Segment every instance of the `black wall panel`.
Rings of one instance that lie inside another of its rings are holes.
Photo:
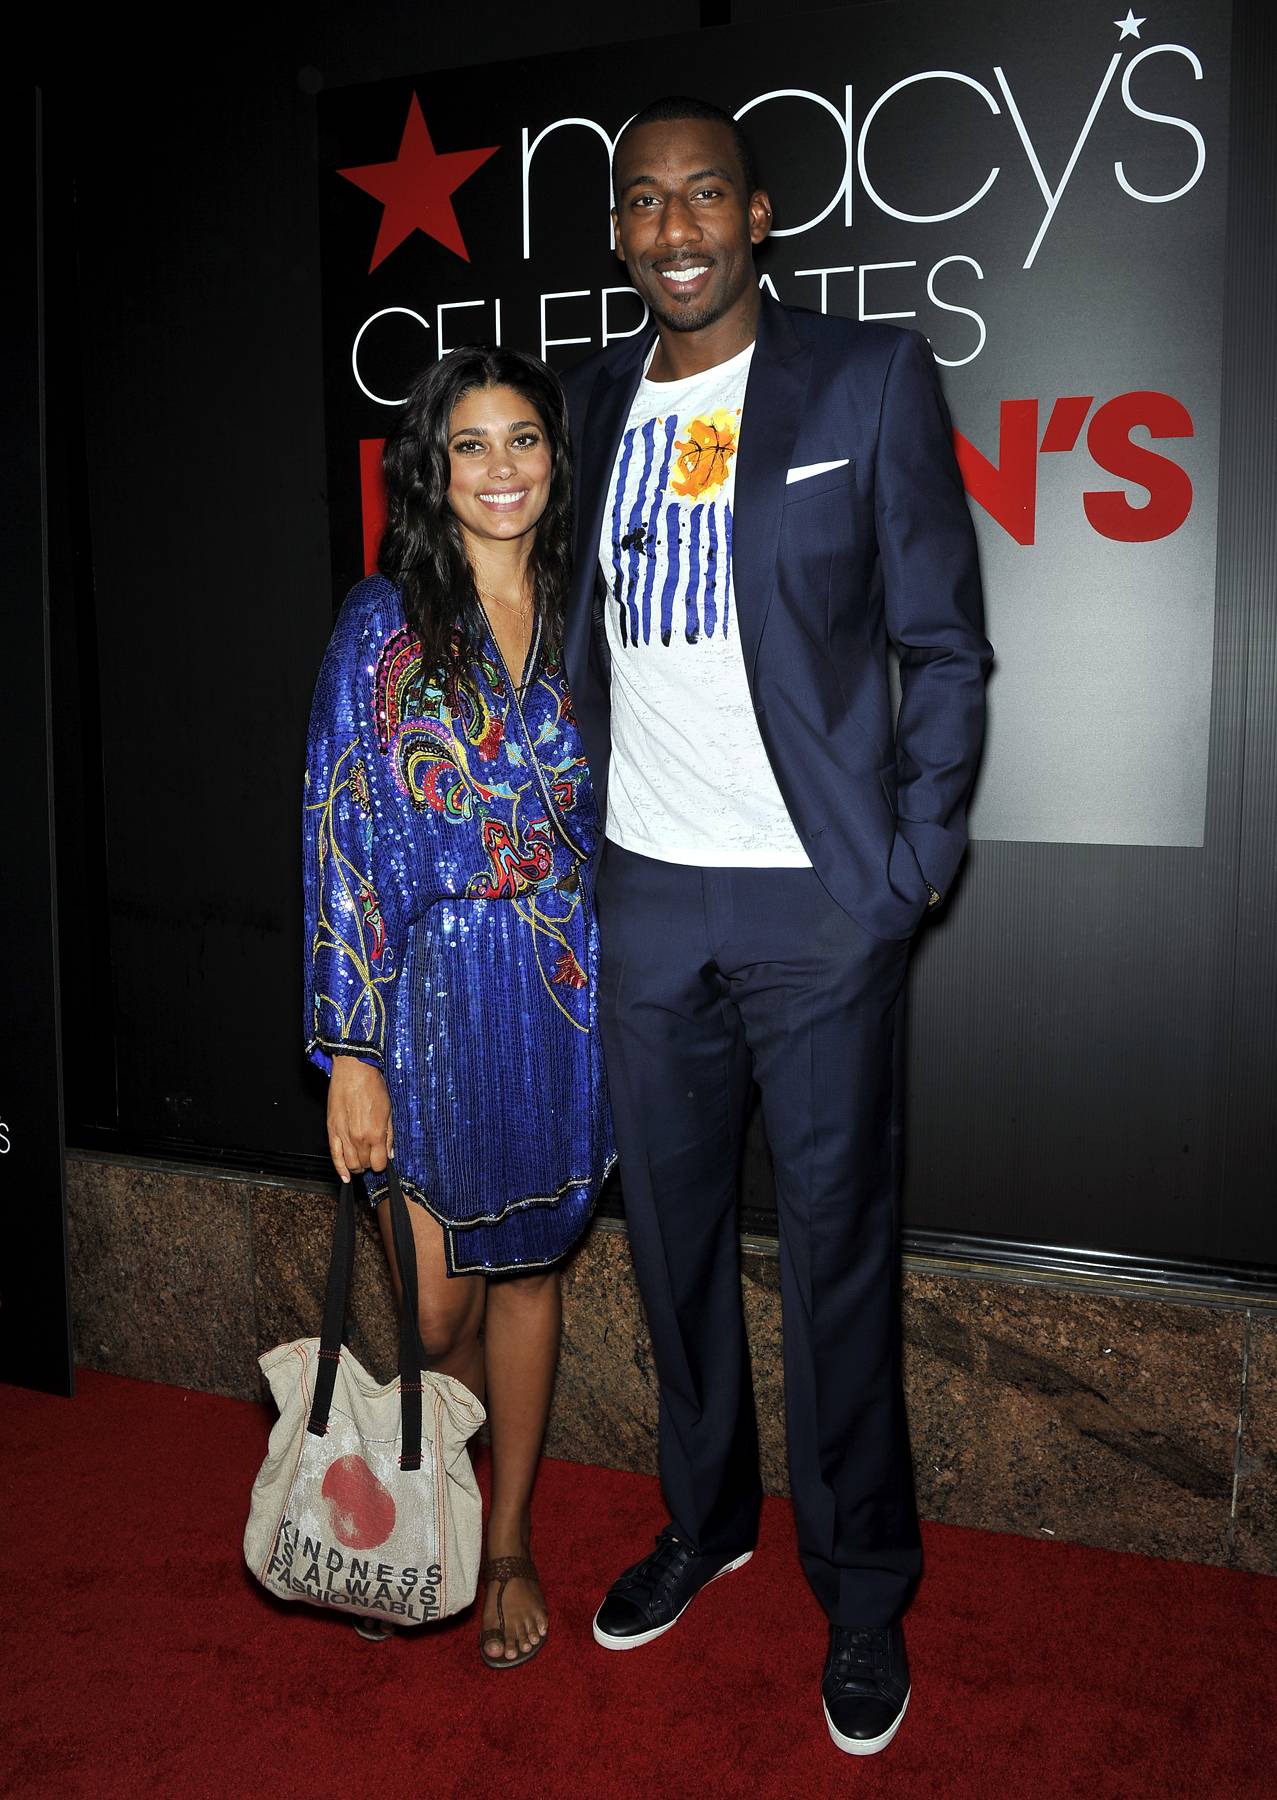
[[[5,597],[0,655],[0,765],[4,772],[5,857],[0,890],[0,936],[5,958],[5,1024],[0,1046],[0,1201],[4,1214],[4,1249],[0,1256],[0,1379],[69,1395],[73,1384],[65,1230],[64,1156],[59,1061],[50,738],[54,723],[48,628],[42,162],[40,93],[17,87],[5,112],[3,143],[9,180],[8,251],[0,275],[5,330],[0,339],[0,488],[5,500],[5,524],[0,540],[0,592]]]
[[[1248,148],[1236,171],[1230,196],[1228,325],[1223,376],[1224,415],[1228,428],[1223,449],[1218,590],[1232,626],[1226,647],[1230,681],[1220,706],[1231,705],[1232,735],[1220,749],[1240,770],[1235,789],[1238,849],[1232,936],[1231,1009],[1227,1069],[1221,1082],[1228,1121],[1222,1135],[1217,1209],[1224,1215],[1238,1195],[1250,1195],[1255,1210],[1277,1223],[1277,1069],[1277,947],[1273,896],[1277,873],[1277,346],[1277,112],[1271,101],[1277,63],[1277,24],[1271,7],[1247,6],[1236,38],[1233,131]]]

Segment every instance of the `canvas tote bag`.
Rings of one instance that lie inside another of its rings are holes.
[[[398,1177],[391,1163],[389,1200],[397,1261],[403,1278],[398,1381],[376,1384],[343,1342],[356,1235],[353,1183],[344,1184],[338,1201],[321,1336],[279,1346],[258,1358],[280,1413],[253,1491],[243,1547],[248,1566],[268,1591],[282,1598],[408,1626],[443,1618],[468,1606],[474,1598],[481,1552],[481,1503],[466,1444],[486,1416],[480,1403],[459,1380],[421,1370],[416,1268],[411,1229]]]

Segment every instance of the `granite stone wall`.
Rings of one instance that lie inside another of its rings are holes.
[[[1007,1279],[992,1271],[958,1271],[918,1260],[907,1263],[903,1284],[906,1377],[920,1510],[929,1519],[1277,1573],[1277,1308]],[[68,1174],[74,1325],[78,1362],[89,1367],[248,1398],[262,1397],[257,1351],[317,1330],[331,1225],[331,1195],[303,1185],[72,1155]],[[563,1355],[546,1449],[554,1456],[641,1471],[656,1469],[656,1382],[623,1226],[600,1220],[566,1271]],[[774,1250],[763,1243],[743,1250],[742,1271],[767,1489],[786,1492],[778,1267]],[[371,1370],[388,1379],[396,1364],[394,1306],[377,1232],[366,1218],[357,1256],[349,1342]]]

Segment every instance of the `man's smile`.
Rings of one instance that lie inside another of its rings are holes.
[[[666,290],[680,296],[689,296],[700,291],[702,284],[712,271],[712,259],[702,257],[652,266],[652,270]]]

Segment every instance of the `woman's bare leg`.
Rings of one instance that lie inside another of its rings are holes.
[[[482,1403],[484,1396],[484,1353],[481,1335],[487,1282],[483,1275],[447,1277],[442,1227],[421,1205],[409,1202],[407,1207],[416,1249],[420,1332],[428,1369],[459,1379]],[[388,1197],[375,1209],[391,1273],[397,1306],[401,1304],[401,1287],[393,1240]]]
[[[492,1452],[492,1491],[487,1530],[486,1557],[528,1556],[530,1548],[530,1502],[552,1395],[561,1333],[561,1292],[558,1271],[501,1277],[447,1276],[442,1228],[421,1206],[408,1205],[416,1249],[421,1333],[428,1367],[462,1381],[488,1408]],[[510,1661],[531,1649],[546,1633],[549,1619],[539,1585],[519,1577],[506,1585],[503,1598],[505,1655]],[[401,1292],[387,1201],[376,1210],[398,1304]],[[482,1621],[497,1633],[497,1583],[489,1584]],[[495,1641],[485,1646],[495,1655]]]
[[[494,1277],[489,1280],[484,1341],[492,1451],[492,1496],[487,1534],[487,1558],[530,1554],[530,1504],[553,1388],[561,1333],[561,1296],[558,1270],[519,1276]],[[548,1621],[544,1597],[537,1583],[521,1578],[510,1581],[503,1592],[505,1657],[510,1660],[532,1649],[547,1633]],[[497,1583],[488,1584],[482,1622],[497,1638]],[[489,1655],[497,1654],[495,1642],[484,1642]]]

